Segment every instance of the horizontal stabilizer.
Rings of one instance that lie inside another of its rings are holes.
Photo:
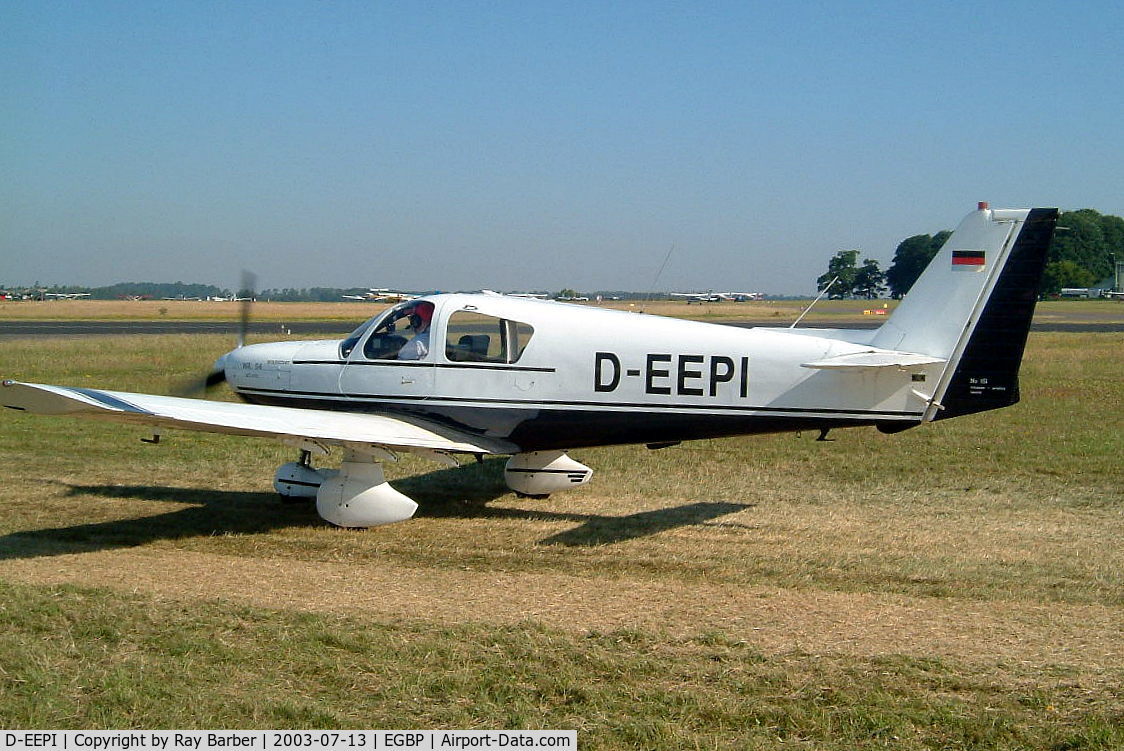
[[[864,352],[846,354],[802,364],[802,367],[814,369],[872,369],[891,368],[908,369],[928,365],[945,363],[943,359],[919,354],[886,350],[872,350]]]

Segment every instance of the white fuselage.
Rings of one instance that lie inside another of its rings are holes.
[[[926,404],[916,388],[927,376],[924,368],[849,369],[844,372],[801,367],[807,363],[870,350],[869,345],[854,342],[871,334],[849,331],[850,342],[838,338],[840,332],[762,328],[747,329],[551,302],[487,295],[451,294],[424,298],[434,304],[428,357],[415,362],[366,354],[364,344],[390,310],[375,318],[345,357],[339,341],[292,342],[246,346],[227,355],[226,379],[249,402],[350,411],[412,414],[488,437],[507,439],[526,450],[612,443],[650,443],[814,427],[919,421]],[[457,348],[460,319],[470,317],[473,322],[498,320],[497,339],[505,321],[519,324],[525,333],[521,352],[469,359]]]

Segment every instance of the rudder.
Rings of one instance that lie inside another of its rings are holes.
[[[1058,217],[1058,209],[1040,208],[1030,210],[986,303],[939,400],[941,407],[932,417],[942,419],[1010,406],[1019,401],[1018,375],[1050,245]]]
[[[1059,210],[1053,208],[992,210],[982,203],[978,210],[968,215],[933,259],[890,318],[870,341],[876,347],[940,358],[947,363],[933,385],[923,422],[1009,406],[1019,400],[1018,372]]]

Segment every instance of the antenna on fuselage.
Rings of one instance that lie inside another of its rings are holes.
[[[646,303],[651,302],[651,297],[655,292],[658,281],[666,267],[675,248],[675,243],[673,242],[670,247],[650,286],[648,297],[644,302]]]
[[[790,328],[795,328],[798,323],[803,319],[812,308],[828,291],[838,280],[839,276],[835,276],[824,288],[820,293],[807,307],[789,327]]]

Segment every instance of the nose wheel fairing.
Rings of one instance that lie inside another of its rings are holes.
[[[302,459],[297,462],[290,462],[279,467],[275,474],[273,484],[275,491],[283,497],[296,499],[307,498],[315,498],[323,482],[337,473],[337,470],[315,468],[311,466],[306,452],[302,452]]]

